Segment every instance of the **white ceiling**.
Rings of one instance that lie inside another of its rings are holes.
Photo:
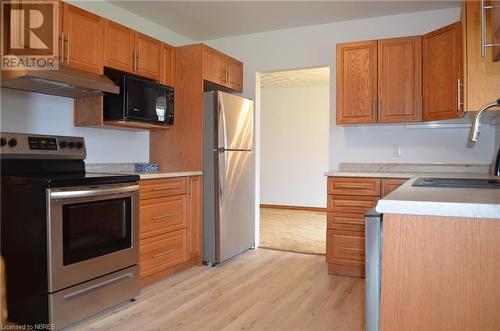
[[[444,1],[355,1],[193,1],[141,1],[107,0],[115,5],[141,16],[162,26],[196,41],[202,41],[231,36],[303,26],[322,24],[364,18],[455,7],[460,5],[460,0]]]
[[[323,67],[321,68],[316,68],[295,70],[265,73],[261,73],[261,87],[287,87],[310,86],[329,84],[330,76],[329,67]]]

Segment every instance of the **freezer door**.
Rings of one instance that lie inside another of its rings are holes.
[[[226,93],[218,91],[218,123],[217,127],[218,131],[218,136],[217,148],[221,149],[238,150],[253,150],[253,122],[254,116],[253,101]]]
[[[216,256],[217,262],[222,262],[254,246],[255,240],[254,171],[254,156],[253,152],[245,151],[226,151],[224,152],[217,152],[217,158],[216,203]]]

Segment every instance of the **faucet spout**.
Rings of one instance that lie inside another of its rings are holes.
[[[475,114],[470,131],[469,135],[469,139],[470,141],[475,143],[477,141],[479,134],[479,129],[480,119],[483,113],[488,110],[495,107],[500,107],[500,99],[499,99],[494,102],[488,104],[484,106]]]

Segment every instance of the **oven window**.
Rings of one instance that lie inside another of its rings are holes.
[[[63,207],[63,265],[67,265],[86,260],[121,250],[131,247],[131,197],[122,198],[65,205]]]

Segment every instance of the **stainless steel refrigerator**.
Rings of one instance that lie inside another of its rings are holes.
[[[203,261],[211,266],[225,261],[255,246],[255,189],[254,158],[254,114],[253,101],[219,91],[204,93],[204,154],[203,179]]]

